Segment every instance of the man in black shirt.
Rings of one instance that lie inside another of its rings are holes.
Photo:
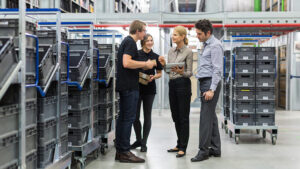
[[[143,39],[145,35],[146,29],[146,23],[136,20],[131,23],[130,28],[130,35],[125,38],[120,45],[117,57],[119,61],[117,65],[117,76],[116,89],[120,95],[120,112],[119,117],[117,121],[116,132],[116,150],[117,150],[115,159],[121,162],[134,163],[141,163],[145,162],[145,160],[136,156],[130,152],[130,138],[132,125],[135,120],[136,116],[136,111],[139,95],[139,85],[138,81],[139,77],[138,70],[136,69],[142,68],[146,70],[151,69],[157,64],[150,60],[146,61],[138,61],[138,52],[136,42]]]

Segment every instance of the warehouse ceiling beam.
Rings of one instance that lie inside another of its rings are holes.
[[[181,23],[190,24],[196,23],[195,22],[200,19],[210,19],[213,23],[228,24],[270,24],[293,23],[300,23],[300,12],[232,12],[228,13],[141,13],[137,14],[131,13],[114,13],[97,15],[93,13],[82,13],[78,14],[72,13],[66,13],[62,14],[62,21],[94,21],[94,23],[101,23],[99,24],[109,23],[128,24],[132,21],[137,19],[142,20],[150,24],[152,23],[163,24],[177,24]],[[54,21],[56,17],[52,16],[40,16],[42,21]]]

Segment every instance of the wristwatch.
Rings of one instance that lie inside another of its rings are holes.
[[[208,90],[214,92],[214,90],[212,89],[210,89]]]

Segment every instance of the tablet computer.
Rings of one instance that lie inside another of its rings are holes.
[[[183,62],[179,62],[181,63],[167,63],[164,68],[165,70],[165,71],[169,73],[171,71],[172,67],[177,67],[175,66],[182,67],[186,64]]]

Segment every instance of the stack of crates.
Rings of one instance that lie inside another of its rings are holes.
[[[230,117],[230,83],[228,77],[229,79],[230,63],[230,57],[231,51],[225,51],[224,54],[224,61],[223,78],[223,94],[224,92],[223,99],[223,111],[225,119]]]
[[[58,134],[57,131],[58,120],[57,115],[59,110],[58,109],[58,103],[59,101],[57,95],[58,97],[58,81],[52,81],[45,97],[43,97],[39,96],[38,101],[38,168],[43,168],[50,164],[52,164],[54,159],[55,148],[58,142],[57,141]]]
[[[0,150],[2,154],[0,161],[0,168],[17,168],[18,164],[19,154],[19,142],[20,138],[19,131],[20,106],[19,104],[20,84],[12,84],[8,89],[3,97],[0,102],[0,122],[2,126],[0,130]],[[36,92],[36,88],[26,88],[26,126],[25,130],[26,138],[26,162],[29,169],[36,169],[37,165],[37,115]]]
[[[78,88],[74,86],[69,86],[68,91],[69,89],[68,98],[68,102],[69,130],[69,138],[68,138],[70,147],[71,146],[80,146],[84,144],[88,141],[88,134],[91,127],[91,123],[90,119],[91,119],[92,106],[90,102],[91,93],[90,82],[91,84],[91,79],[87,79],[82,89],[83,90],[78,90]]]
[[[65,155],[68,151],[68,124],[69,120],[68,113],[68,87],[67,83],[62,83],[61,86],[60,104],[60,111],[59,122],[60,126],[59,131],[60,129],[60,136],[59,134],[60,139],[60,143],[61,147],[60,151],[60,155]]]
[[[232,113],[231,120],[234,124],[239,125],[250,126],[255,125],[255,47],[236,47],[234,50],[234,57],[233,64],[234,62],[233,74],[232,109]]]
[[[256,125],[261,126],[261,125],[266,126],[270,126],[275,125],[275,85],[276,67],[276,63],[275,48],[273,47],[259,47],[257,48],[256,49],[256,120],[255,118]]]
[[[20,109],[20,83],[15,79],[9,87],[0,101],[0,122],[2,125],[0,131],[0,151],[2,155],[0,161],[0,168],[17,168],[19,165],[19,144],[20,136],[19,132],[20,126],[19,127]],[[19,50],[18,31],[19,23],[18,19],[1,19],[0,30],[0,65],[1,69],[0,76],[0,90],[15,68],[20,59],[19,56]],[[28,169],[37,169],[37,97],[36,88],[26,88],[26,100],[25,104],[26,120],[26,126],[25,130],[26,140],[26,161]],[[31,84],[35,82],[35,44],[35,40],[32,38],[26,37],[26,83]],[[26,22],[25,28],[27,33],[34,35],[36,30],[34,23]]]

